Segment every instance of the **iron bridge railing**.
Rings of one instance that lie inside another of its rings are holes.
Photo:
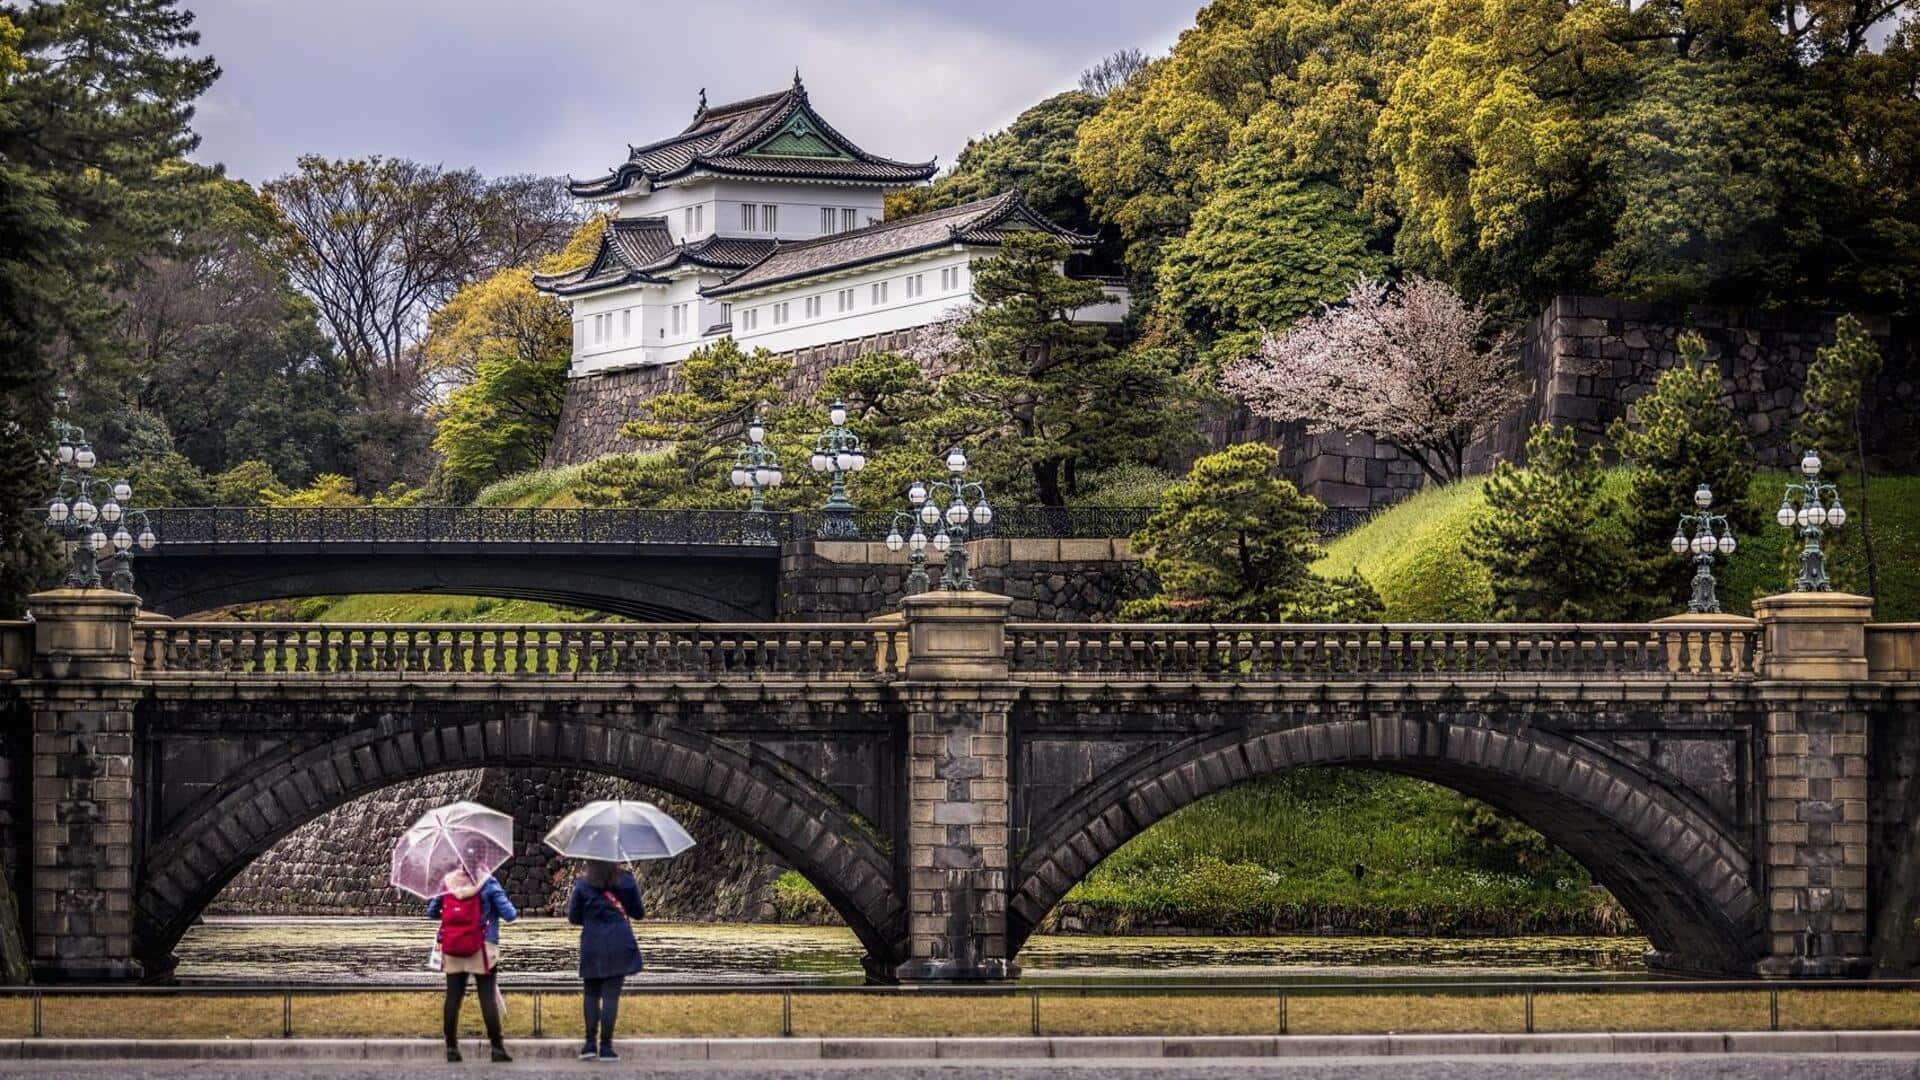
[[[157,555],[176,545],[303,543],[449,543],[770,546],[821,535],[825,515],[818,511],[746,511],[689,509],[424,507],[278,508],[272,507],[165,508],[148,512],[161,542]],[[998,507],[991,527],[974,532],[981,538],[1113,538],[1133,535],[1152,512],[1148,509]],[[861,538],[884,539],[892,524],[892,512],[863,511],[853,514]]]
[[[1619,624],[1237,625],[1009,623],[1004,644],[1010,672],[1019,679],[1078,678],[1259,682],[1359,679],[1438,681],[1466,678],[1642,678],[1749,677],[1757,670],[1761,635],[1749,624]],[[906,672],[908,630],[901,624],[854,623],[682,624],[313,624],[246,622],[141,623],[135,630],[135,659],[147,677],[218,676],[679,677],[726,681],[774,676],[887,679]]]

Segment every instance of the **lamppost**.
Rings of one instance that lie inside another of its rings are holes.
[[[99,461],[83,429],[65,419],[66,397],[63,391],[57,397],[53,428],[58,441],[54,453],[59,472],[56,490],[48,505],[47,525],[62,536],[62,546],[70,561],[65,585],[75,588],[102,588],[101,561],[115,559],[110,585],[118,591],[131,592],[135,584],[131,566],[134,550],[150,551],[158,542],[144,511],[128,509],[133,490],[123,479],[108,486],[106,499],[96,505],[94,487],[107,484],[93,475]]]
[[[1832,591],[1832,586],[1825,569],[1821,544],[1824,526],[1838,527],[1845,524],[1847,516],[1836,487],[1819,479],[1821,461],[1814,449],[1808,449],[1799,466],[1805,480],[1787,484],[1775,521],[1785,529],[1798,529],[1804,544],[1800,557],[1800,568],[1795,587],[1800,592]]]
[[[867,461],[859,436],[845,426],[848,414],[844,402],[836,400],[829,409],[830,426],[817,437],[809,463],[814,472],[831,474],[830,495],[823,508],[825,515],[820,532],[823,538],[851,539],[859,536],[858,526],[853,517],[856,507],[846,496],[845,475],[863,470]]]
[[[965,480],[964,474],[968,463],[965,454],[956,446],[947,453],[945,461],[949,474],[949,480],[929,484],[918,480],[910,485],[907,494],[920,524],[937,529],[930,541],[935,550],[945,556],[946,564],[940,587],[952,591],[969,591],[975,586],[969,570],[966,543],[970,524],[986,527],[991,524],[993,513],[980,483]],[[970,496],[976,502],[971,507],[966,503]]]
[[[908,551],[910,570],[906,584],[906,595],[918,595],[929,590],[930,583],[926,568],[929,539],[921,527],[915,514],[904,511],[896,511],[893,516],[891,529],[885,541],[889,550],[897,553],[905,547]],[[901,530],[903,523],[912,529],[910,536],[903,537]]]
[[[1730,556],[1737,550],[1737,542],[1725,516],[1710,511],[1713,497],[1710,487],[1702,482],[1692,497],[1697,510],[1681,515],[1669,547],[1677,555],[1692,555],[1696,567],[1692,584],[1693,592],[1687,608],[1690,613],[1720,613],[1712,570],[1715,554]]]
[[[766,518],[764,496],[765,489],[780,486],[784,480],[784,473],[773,450],[765,444],[767,429],[756,408],[749,421],[746,434],[747,440],[738,451],[729,479],[732,486],[748,490],[750,495],[748,523],[744,538],[747,543],[775,543]]]

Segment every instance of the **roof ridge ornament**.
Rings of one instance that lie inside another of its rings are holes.
[[[798,90],[804,90],[799,67],[796,65],[794,73],[793,85],[793,89]]]

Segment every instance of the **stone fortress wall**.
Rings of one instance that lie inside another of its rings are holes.
[[[1834,314],[1808,311],[1770,312],[1667,305],[1582,296],[1560,296],[1520,332],[1520,368],[1529,392],[1524,405],[1469,449],[1469,469],[1483,472],[1500,460],[1517,460],[1534,422],[1569,425],[1596,441],[1615,417],[1631,416],[1633,403],[1651,389],[1661,373],[1679,363],[1676,338],[1690,328],[1708,342],[1708,360],[1721,366],[1730,405],[1744,418],[1761,463],[1782,468],[1799,456],[1793,437],[1806,406],[1801,390],[1816,349],[1832,341]],[[1204,441],[1215,449],[1247,441],[1265,442],[1279,450],[1283,469],[1306,491],[1333,508],[1364,509],[1388,505],[1416,491],[1426,482],[1417,464],[1367,437],[1333,433],[1310,436],[1302,423],[1282,424],[1254,417],[1243,408],[1230,407],[1202,420]],[[618,431],[640,403],[670,387],[672,368],[645,368],[606,372],[572,380],[548,465],[575,464],[609,453],[638,449]],[[1920,469],[1920,327],[1912,320],[1871,319],[1866,324],[1882,344],[1886,359],[1882,381],[1875,395],[1869,444],[1884,469]],[[827,371],[864,353],[900,348],[908,335],[891,333],[797,352],[788,390],[802,396],[816,392]]]

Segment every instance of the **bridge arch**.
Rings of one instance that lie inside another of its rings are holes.
[[[892,860],[872,825],[826,788],[764,749],[748,749],[694,731],[655,732],[597,722],[591,717],[554,725],[488,722],[435,723],[395,716],[394,722],[266,755],[187,808],[151,844],[134,892],[135,945],[149,973],[170,971],[172,950],[193,922],[234,876],[294,829],[354,799],[405,781],[454,770],[506,765],[555,766],[616,776],[673,794],[722,817],[768,847],[816,886],[865,946],[868,974],[886,980],[904,953],[905,910],[893,883]]]
[[[1750,875],[1750,858],[1738,832],[1700,802],[1657,782],[1644,762],[1628,762],[1598,745],[1520,724],[1497,726],[1460,724],[1409,714],[1317,718],[1290,728],[1239,728],[1145,752],[1083,788],[1047,814],[1044,825],[1034,830],[1016,867],[1008,910],[1009,951],[1016,951],[1067,893],[1107,856],[1162,818],[1216,791],[1301,766],[1363,766],[1422,779],[1480,799],[1538,830],[1582,865],[1618,898],[1653,943],[1655,964],[1667,969],[1723,972],[1744,969],[1765,953],[1763,903]]]

